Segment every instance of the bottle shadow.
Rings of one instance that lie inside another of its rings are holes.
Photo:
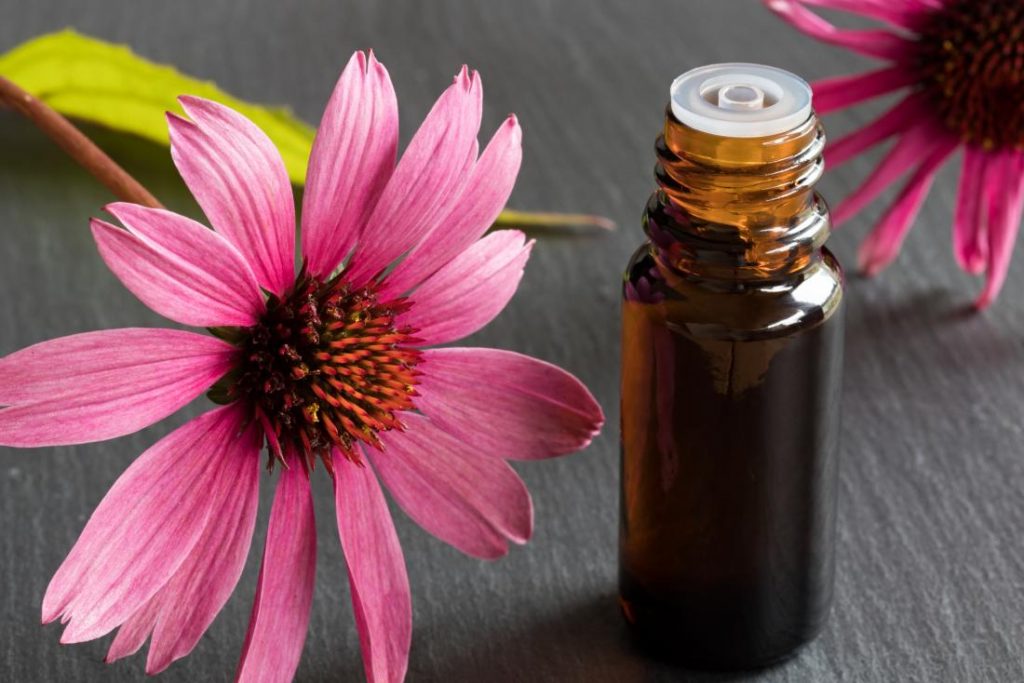
[[[559,612],[537,616],[511,630],[498,628],[475,632],[470,640],[451,633],[449,624],[421,624],[416,625],[408,681],[514,683],[645,683],[657,681],[678,681],[692,683],[728,683],[758,680],[774,668],[742,672],[706,672],[683,669],[668,662],[653,659],[631,641],[613,594],[595,596]],[[328,669],[330,673],[302,675],[296,678],[297,683],[325,683],[338,680],[359,680],[363,673],[359,661],[339,655]]]

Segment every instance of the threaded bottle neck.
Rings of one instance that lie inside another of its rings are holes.
[[[820,254],[819,250],[830,232],[826,206],[813,189],[823,170],[822,153],[825,141],[824,131],[813,115],[795,129],[767,137],[725,137],[695,130],[679,122],[668,109],[663,134],[657,139],[655,176],[659,187],[648,203],[644,225],[659,261],[685,274],[721,280],[763,280],[784,279],[809,267]]]

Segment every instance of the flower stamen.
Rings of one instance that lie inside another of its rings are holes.
[[[211,390],[211,398],[222,401],[245,400],[252,406],[253,417],[263,428],[271,469],[275,461],[286,463],[285,453],[301,453],[303,466],[311,470],[317,456],[331,469],[330,449],[337,448],[352,462],[361,463],[357,442],[381,450],[380,432],[405,428],[397,413],[413,408],[421,352],[408,346],[416,341],[413,328],[398,326],[396,319],[410,304],[401,298],[385,302],[378,301],[374,284],[353,290],[341,275],[323,282],[303,269],[292,288],[281,297],[270,295],[263,319],[247,330],[217,330],[220,335],[240,346],[239,365]]]
[[[927,18],[919,29],[920,37],[916,63],[926,93],[937,108],[942,122],[964,141],[988,149],[1024,148],[1024,7],[1016,0],[948,0],[942,8],[927,14]]]

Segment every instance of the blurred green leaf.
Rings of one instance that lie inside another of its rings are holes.
[[[158,64],[136,55],[126,46],[113,44],[66,29],[29,40],[0,56],[0,74],[64,115],[142,137],[164,145],[169,144],[165,111],[183,113],[176,99],[181,94],[195,95],[220,102],[242,113],[265,131],[281,152],[290,180],[297,185],[304,184],[306,166],[316,129],[297,118],[287,108],[262,106],[241,100],[223,91],[213,83],[185,75],[168,65]],[[589,215],[506,211],[498,219],[499,226],[530,228],[613,227],[608,219]]]
[[[128,47],[104,42],[68,29],[35,38],[0,56],[0,73],[62,114],[142,137],[165,145],[169,143],[165,111],[183,113],[176,99],[179,94],[190,94],[218,101],[244,114],[265,131],[281,151],[290,179],[297,184],[302,184],[315,129],[297,118],[287,109],[260,106],[235,98],[212,83],[184,75],[172,67],[151,62],[133,53]]]

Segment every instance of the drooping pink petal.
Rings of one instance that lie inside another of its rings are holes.
[[[212,513],[203,533],[177,572],[149,602],[156,607],[156,617],[150,617],[151,605],[143,607],[143,622],[151,621],[152,641],[147,659],[146,672],[151,675],[164,670],[174,661],[190,653],[233,592],[244,567],[252,539],[258,504],[260,463],[259,459],[260,445],[259,432],[251,423],[247,432],[238,438],[237,447],[226,452],[225,474],[207,494],[212,498]],[[119,655],[116,638],[106,659],[113,661]]]
[[[867,179],[838,205],[832,213],[833,224],[837,226],[843,223],[858,212],[910,169],[919,165],[923,159],[929,157],[937,148],[949,146],[955,139],[943,129],[930,121],[912,126],[895,144]]]
[[[838,111],[859,103],[912,84],[916,82],[917,76],[909,69],[898,65],[883,68],[875,71],[849,76],[834,77],[817,81],[812,84],[814,108],[818,114],[823,114]]]
[[[110,663],[135,654],[145,643],[154,629],[165,595],[158,593],[134,613],[121,625],[112,641],[104,662]]]
[[[108,266],[129,290],[154,311],[174,321],[199,327],[224,326],[251,326],[264,310],[263,298],[251,269],[234,247],[216,233],[189,219],[167,211],[120,203],[106,208],[127,226],[125,231],[99,219],[92,219],[91,226],[100,254]]]
[[[348,277],[355,287],[362,285],[434,231],[459,200],[476,158],[478,132],[482,113],[482,88],[478,74],[463,68],[451,86],[441,95],[404,152],[366,223],[365,228],[348,267]]]
[[[354,613],[359,634],[366,677],[369,683],[398,683],[403,680],[407,669],[412,629],[411,595],[402,550],[382,491],[370,467],[353,465],[337,450],[333,452],[335,476],[335,494],[339,535],[346,560]]]
[[[958,263],[967,273],[978,274],[984,271],[987,259],[988,249],[986,226],[986,211],[989,204],[988,197],[990,185],[987,179],[992,155],[977,147],[969,145],[965,146],[955,210],[953,229],[953,252]]]
[[[975,304],[977,308],[983,309],[990,305],[998,295],[1005,281],[1017,235],[1019,231],[1024,203],[1024,155],[1017,151],[1006,151],[994,162],[998,165],[990,182],[997,183],[995,191],[990,200],[988,215],[988,248],[985,286]]]
[[[371,50],[368,58],[363,52],[355,52],[342,74],[326,107],[310,156],[302,214],[302,251],[311,274],[323,277],[332,272],[354,246],[369,214],[373,209],[395,166],[399,125],[397,101],[387,70],[375,58]]]
[[[864,151],[896,134],[905,132],[928,114],[927,103],[920,95],[910,95],[870,123],[834,142],[828,144],[825,151],[825,162],[827,167],[834,168]]]
[[[587,388],[571,374],[549,363],[510,351],[484,348],[441,348],[424,350],[417,405],[428,418],[485,456],[510,459],[540,459],[573,452],[587,446],[603,425],[604,417],[601,408]]]
[[[766,0],[766,6],[800,31],[823,42],[839,46],[864,55],[885,59],[898,60],[911,55],[915,44],[908,39],[885,30],[878,29],[856,30],[841,30],[802,5],[801,0]]]
[[[153,675],[190,652],[232,592],[242,571],[251,541],[258,501],[259,448],[258,434],[251,426],[239,439],[237,452],[223,454],[235,467],[228,477],[223,478],[214,494],[217,498],[203,534],[174,577],[120,627],[106,657],[108,663],[135,654],[156,629],[147,664],[147,672]]]
[[[884,21],[895,27],[905,29],[915,29],[924,12],[924,8],[916,3],[906,3],[899,0],[802,0],[805,4],[818,6],[847,12],[865,17]]]
[[[259,128],[245,117],[227,107],[201,98],[184,96],[178,99],[191,121],[168,113],[172,157],[182,177],[215,229],[235,245],[251,266],[260,284],[268,290],[280,295],[292,283],[294,276],[295,211],[291,188],[283,162],[275,146]]]
[[[417,328],[416,335],[430,345],[446,343],[466,336],[480,329],[496,317],[512,297],[522,276],[533,242],[526,242],[524,233],[513,230],[503,230],[494,232],[479,240],[425,281],[412,295],[413,307],[401,316],[400,322]]]
[[[522,545],[531,537],[533,525],[533,507],[528,491],[516,473],[503,460],[481,454],[423,416],[410,413],[402,416],[408,430],[388,432],[384,437],[385,452],[367,449],[367,454],[385,485],[405,512],[427,531],[471,556],[487,559],[493,559],[506,555],[508,548],[506,538]]]
[[[380,291],[380,296],[399,295],[418,284],[481,237],[493,223],[505,205],[512,190],[521,164],[522,152],[521,146],[522,132],[515,115],[510,115],[494,135],[475,165],[461,198],[452,208],[448,216],[441,221],[440,226],[408,254],[388,276]]]
[[[242,458],[252,455],[251,440],[238,439],[242,418],[238,405],[215,409],[179,428],[147,450],[122,475],[97,507],[71,552],[53,577],[44,598],[42,616],[44,624],[61,617],[68,624],[61,639],[65,644],[98,638],[120,625],[140,609],[175,575],[201,538],[218,500],[210,491],[227,492],[240,474]]]
[[[949,157],[957,147],[956,141],[948,138],[930,152],[906,184],[895,201],[888,209],[879,223],[863,242],[859,253],[861,269],[868,275],[874,275],[884,268],[894,259],[926,196],[939,168]]]
[[[291,681],[300,659],[307,632],[314,585],[316,561],[316,532],[309,476],[294,457],[289,468],[282,470],[275,495],[250,623],[235,681],[247,683],[274,683]]]
[[[0,445],[23,447],[77,444],[108,439],[135,432],[162,419],[190,402],[230,369],[236,352],[231,345],[212,337],[170,329],[127,328],[78,334],[38,343],[0,359],[0,407],[0,434]]]

